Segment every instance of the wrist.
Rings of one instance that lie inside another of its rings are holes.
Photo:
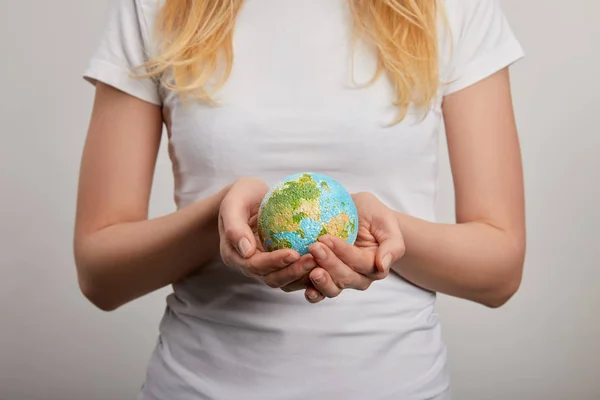
[[[410,251],[409,250],[411,239],[414,237],[413,232],[414,226],[413,221],[414,223],[414,218],[407,214],[395,211],[396,222],[400,229],[404,243],[405,249],[405,256],[409,255]]]
[[[215,193],[196,202],[187,207],[190,214],[194,221],[194,225],[203,230],[208,226],[216,226],[218,219],[221,203],[229,191],[231,184]]]
[[[226,197],[230,191],[234,184],[233,183],[226,186],[218,192],[214,194],[211,198],[211,207],[212,213],[214,218],[218,218],[220,211],[221,205],[223,201]]]

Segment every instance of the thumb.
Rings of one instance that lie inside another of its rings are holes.
[[[380,272],[388,272],[391,265],[404,256],[405,252],[405,245],[403,237],[398,224],[395,219],[387,219],[380,228],[375,236],[375,237],[379,244],[375,260],[377,268]]]
[[[222,230],[221,235],[224,235],[226,240],[239,254],[242,258],[247,258],[254,254],[256,250],[256,242],[254,234],[249,224],[249,215],[242,205],[233,204],[222,204],[220,221],[222,226]]]

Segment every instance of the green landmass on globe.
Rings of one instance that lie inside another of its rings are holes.
[[[356,208],[351,196],[341,184],[329,177],[321,174],[309,173],[302,173],[287,177],[269,191],[262,202],[258,217],[258,234],[265,250],[270,251],[287,248],[296,250],[301,254],[306,254],[310,245],[318,240],[320,236],[331,235],[339,237],[351,244],[355,242],[357,234],[358,218]]]

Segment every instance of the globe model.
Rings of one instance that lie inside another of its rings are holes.
[[[355,205],[350,195],[342,185],[330,177],[321,174],[311,173],[302,173],[287,177],[269,191],[261,203],[258,216],[258,234],[266,252],[286,248],[293,249],[302,255],[307,254],[309,246],[317,241],[320,236],[329,235],[340,237],[353,245],[357,237],[358,225],[358,217]]]

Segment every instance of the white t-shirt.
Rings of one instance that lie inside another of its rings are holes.
[[[396,114],[394,94],[385,76],[369,87],[359,89],[352,85],[350,36],[352,23],[346,0],[247,0],[239,15],[234,34],[235,59],[231,76],[216,98],[220,106],[200,104],[182,105],[176,96],[150,81],[130,77],[130,69],[143,63],[153,47],[151,36],[159,0],[117,0],[104,35],[85,75],[87,80],[104,82],[141,99],[163,106],[175,179],[175,199],[179,208],[217,192],[240,176],[256,176],[272,184],[287,175],[305,171],[324,173],[341,182],[351,192],[370,191],[395,210],[433,221],[438,177],[438,139],[442,126],[441,97],[471,85],[519,59],[523,54],[496,0],[444,0],[451,35],[440,32],[441,80],[453,82],[440,88],[440,97],[424,120],[413,109],[401,124],[388,126]],[[268,287],[216,262],[175,286],[160,326],[160,336],[139,399],[150,400],[222,399],[227,400],[331,400],[450,399],[446,357],[438,316],[434,310],[435,294],[416,287],[394,274],[364,292],[346,291],[339,297],[314,305],[306,303],[302,292],[288,294]],[[355,81],[366,82],[376,68],[374,53],[364,45],[355,56]]]

